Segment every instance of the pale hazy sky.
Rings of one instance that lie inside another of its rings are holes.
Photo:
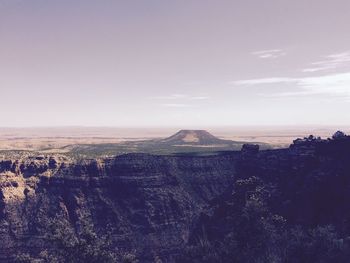
[[[189,127],[231,125],[350,125],[350,0],[322,0],[93,0],[0,0],[0,126],[54,126],[64,125],[115,126],[183,126]]]

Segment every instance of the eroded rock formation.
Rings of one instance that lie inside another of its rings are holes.
[[[66,222],[76,233],[85,224],[91,224],[98,235],[109,235],[113,242],[111,248],[136,249],[143,262],[152,261],[155,257],[168,260],[187,242],[191,226],[201,210],[211,200],[221,194],[232,184],[235,171],[235,154],[206,157],[181,157],[155,156],[144,154],[128,154],[111,159],[97,160],[86,160],[75,163],[66,158],[49,156],[29,157],[22,160],[3,160],[0,164],[0,238],[2,242],[0,249],[0,261],[10,261],[19,251],[35,254],[50,246],[44,239],[51,218],[56,218]]]

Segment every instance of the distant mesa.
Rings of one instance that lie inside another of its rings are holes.
[[[245,141],[235,141],[227,139],[221,139],[211,134],[205,130],[181,130],[171,136],[166,138],[159,138],[140,140],[123,141],[114,143],[86,144],[74,144],[65,146],[59,149],[65,153],[71,153],[78,156],[93,158],[105,157],[134,153],[145,153],[159,155],[184,154],[204,155],[214,154],[214,155],[229,151],[237,151],[241,150],[243,144],[248,143]],[[258,142],[249,142],[252,143],[260,144],[261,149],[267,149],[271,147],[266,144]],[[52,163],[52,167],[56,164]]]
[[[181,130],[169,137],[160,141],[163,143],[171,144],[173,145],[177,144],[181,145],[181,144],[202,145],[222,144],[228,142],[227,140],[223,140],[216,137],[205,130]]]

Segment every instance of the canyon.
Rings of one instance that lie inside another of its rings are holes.
[[[335,221],[328,213],[332,208],[332,204],[319,204],[317,198],[328,191],[321,190],[334,179],[342,181],[344,192],[350,185],[346,175],[349,171],[350,137],[339,133],[334,139],[323,140],[312,137],[296,140],[289,148],[281,149],[260,150],[258,145],[243,145],[242,150],[222,152],[207,156],[185,155],[155,155],[140,153],[127,154],[109,158],[73,160],[64,155],[54,154],[1,159],[0,167],[0,262],[12,262],[18,254],[24,253],[39,259],[42,252],[52,250],[52,245],[47,239],[47,233],[53,220],[58,221],[78,237],[84,227],[89,226],[98,237],[108,236],[110,250],[134,251],[140,262],[173,262],[191,240],[203,216],[216,201],[235,190],[235,180],[254,176],[258,176],[269,182],[279,182],[281,200],[289,200],[285,203],[275,203],[274,207],[295,222],[310,224],[325,223]],[[315,196],[303,196],[306,183],[310,182],[311,178],[327,178],[327,184],[313,184]],[[349,216],[345,209],[349,206],[341,196],[336,196],[341,202],[336,214],[342,213],[345,219]],[[301,192],[295,196],[291,193],[297,189]],[[309,198],[300,203],[300,198]],[[326,209],[324,214],[321,209]]]
[[[13,256],[20,251],[35,254],[48,247],[44,237],[51,217],[56,218],[67,223],[69,227],[78,232],[82,224],[91,224],[98,235],[111,235],[114,247],[130,250],[136,247],[144,262],[151,261],[156,257],[168,258],[186,243],[193,223],[203,207],[207,205],[212,199],[221,194],[232,184],[234,179],[236,154],[205,157],[154,156],[146,154],[127,154],[115,158],[100,160],[84,160],[79,163],[71,162],[64,157],[43,156],[39,157],[28,157],[23,160],[3,160],[0,164],[0,221],[0,237],[3,242],[0,251],[0,260],[11,261]]]

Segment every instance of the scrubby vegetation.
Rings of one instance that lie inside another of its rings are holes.
[[[102,263],[137,263],[139,262],[134,252],[123,251],[113,247],[109,238],[105,236],[98,236],[89,225],[84,226],[80,233],[75,233],[66,222],[55,219],[49,222],[49,228],[47,232],[46,239],[51,245],[51,248],[40,252],[38,256],[35,258],[26,253],[22,253],[16,256],[15,262],[20,263]]]
[[[211,216],[203,216],[200,224],[194,235],[191,243],[179,257],[177,262],[288,262],[293,263],[308,262],[348,262],[350,254],[350,237],[332,225],[319,225],[314,227],[300,224],[290,224],[287,218],[275,213],[272,208],[275,196],[276,186],[265,183],[257,177],[252,177],[242,180],[237,180],[233,194],[223,200],[218,201]]]

